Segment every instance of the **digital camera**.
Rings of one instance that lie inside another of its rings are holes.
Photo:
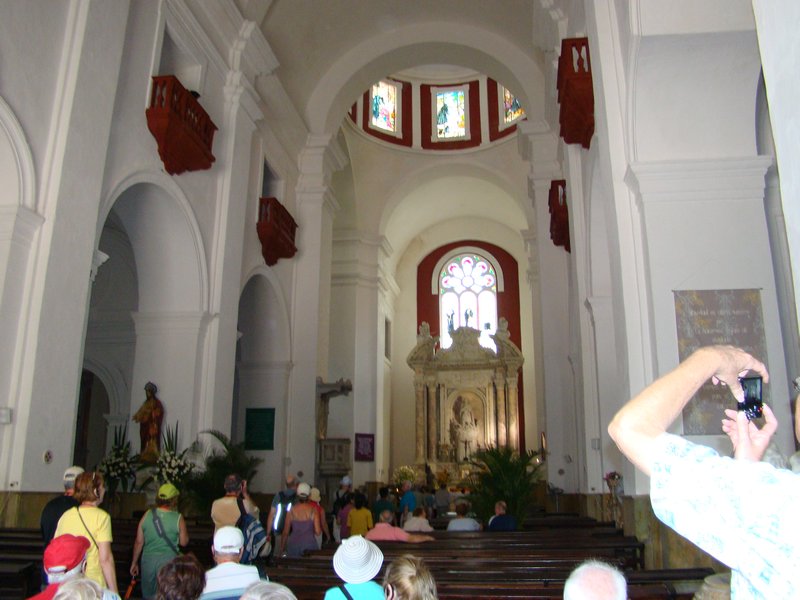
[[[762,377],[748,377],[740,378],[740,382],[744,392],[744,401],[737,403],[737,407],[738,411],[744,411],[748,420],[752,420],[756,418],[760,418],[763,414],[762,389]]]

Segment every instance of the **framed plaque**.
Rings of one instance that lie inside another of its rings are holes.
[[[355,433],[355,461],[364,462],[374,462],[374,434],[363,434]]]
[[[247,408],[245,418],[245,450],[274,450],[275,408]]]

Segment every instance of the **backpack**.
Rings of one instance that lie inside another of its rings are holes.
[[[267,541],[266,531],[258,519],[246,512],[242,499],[238,497],[237,502],[241,513],[240,517],[237,521],[236,526],[242,531],[244,539],[243,553],[239,564],[251,564],[261,553],[264,548]]]
[[[287,513],[291,510],[292,503],[294,496],[285,495],[282,490],[278,494],[279,501],[276,507],[276,512],[273,524],[273,532],[276,534],[281,534],[284,528]]]

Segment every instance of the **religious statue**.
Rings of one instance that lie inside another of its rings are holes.
[[[447,316],[448,332],[452,333],[455,329],[454,324],[454,311],[451,311]]]
[[[451,433],[456,442],[456,457],[458,461],[467,461],[477,446],[479,435],[478,420],[474,415],[469,401],[459,396],[456,400],[453,406],[453,411],[457,418],[451,421]]]
[[[468,309],[465,310],[464,315],[464,321],[465,327],[469,327],[469,321],[470,317],[474,316],[474,314],[472,310],[468,308]]]
[[[149,381],[145,386],[146,400],[131,419],[140,424],[140,439],[141,445],[140,458],[143,463],[154,464],[157,460],[160,452],[161,430],[164,413],[163,405],[156,395],[158,386]]]

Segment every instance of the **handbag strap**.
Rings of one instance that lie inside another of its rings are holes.
[[[80,520],[89,537],[94,545],[99,551],[99,546],[94,538],[91,533],[84,520],[83,519],[79,509],[81,507],[75,507]]]
[[[157,533],[161,539],[165,541],[172,551],[177,555],[181,554],[180,553],[173,543],[168,537],[164,529],[163,524],[157,512],[157,508],[151,508],[153,523]]]
[[[339,586],[339,588],[347,600],[353,600],[353,598],[346,588],[344,584]]]
[[[248,513],[245,507],[243,500],[241,496],[237,496],[237,504],[240,512],[240,516],[243,517]]]

